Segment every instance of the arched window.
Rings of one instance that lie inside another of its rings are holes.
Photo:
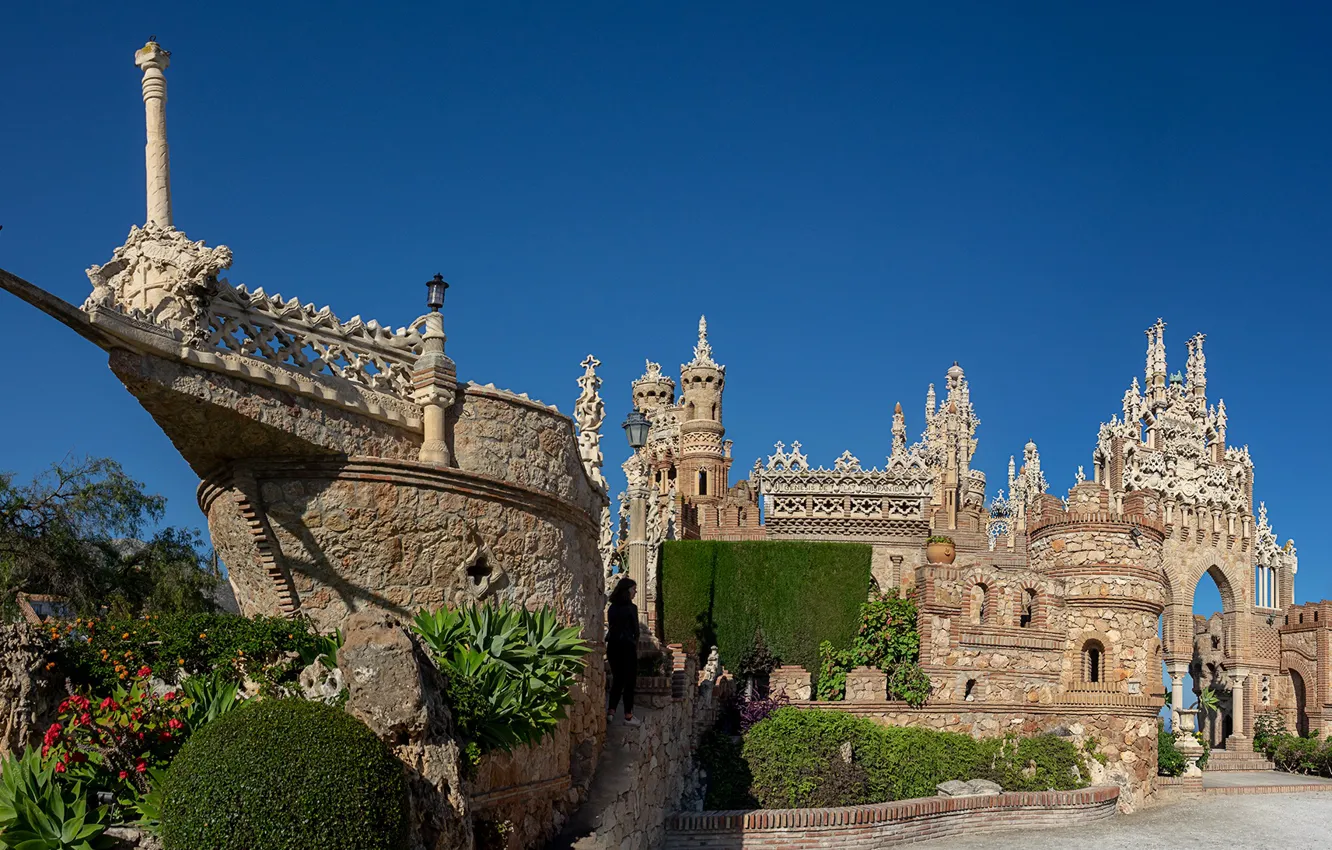
[[[1022,605],[1019,617],[1019,626],[1025,628],[1031,626],[1035,620],[1036,613],[1037,599],[1036,592],[1032,589],[1028,588],[1023,590],[1022,597]]]
[[[708,489],[707,470],[700,470],[698,474],[698,495],[705,496],[708,494]]]
[[[976,679],[968,679],[965,685],[964,699],[967,701],[974,701],[974,696],[973,692],[976,684]]]
[[[970,605],[970,623],[979,624],[985,622],[987,612],[988,592],[986,585],[978,583],[971,588],[969,601]]]
[[[1105,650],[1103,645],[1099,640],[1091,639],[1084,644],[1082,653],[1083,665],[1083,682],[1095,684],[1104,682],[1105,669]]]

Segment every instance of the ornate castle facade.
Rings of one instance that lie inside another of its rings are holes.
[[[652,531],[661,539],[794,539],[864,542],[872,546],[872,573],[879,586],[914,594],[919,604],[923,665],[933,687],[927,708],[913,712],[878,696],[857,710],[889,720],[986,734],[1075,723],[1093,730],[1129,799],[1146,800],[1155,780],[1155,724],[1168,672],[1172,709],[1183,711],[1185,674],[1192,671],[1195,691],[1210,688],[1220,695],[1221,711],[1201,719],[1205,732],[1237,767],[1250,764],[1252,722],[1259,713],[1280,712],[1290,728],[1332,730],[1332,603],[1294,607],[1294,582],[1298,563],[1293,541],[1279,545],[1263,505],[1254,501],[1254,469],[1247,447],[1228,446],[1225,402],[1208,404],[1203,334],[1188,339],[1186,370],[1167,374],[1163,321],[1149,329],[1144,385],[1134,379],[1117,414],[1099,428],[1088,480],[1081,467],[1066,498],[1050,494],[1035,442],[1009,461],[1006,488],[987,501],[985,474],[972,467],[979,423],[962,367],[948,368],[941,394],[928,387],[921,439],[910,443],[901,404],[895,409],[890,450],[882,467],[868,468],[846,451],[829,468],[812,466],[799,443],[781,444],[733,487],[728,481],[733,454],[721,420],[725,367],[716,363],[702,321],[693,360],[681,366],[681,397],[654,362],[633,386],[633,405],[652,419],[649,443],[636,462],[649,471],[663,521]],[[1223,613],[1209,621],[1192,615],[1195,590],[1206,573],[1221,591]],[[949,535],[957,544],[954,563],[928,563],[925,542],[933,534]],[[798,670],[791,686],[803,693]],[[878,684],[860,692],[874,698]]]

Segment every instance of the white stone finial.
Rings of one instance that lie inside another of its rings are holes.
[[[711,346],[708,340],[706,316],[700,316],[698,331],[698,340],[694,348],[694,358],[688,366],[716,366]]]
[[[135,65],[143,70],[141,85],[146,119],[146,146],[145,150],[146,178],[147,222],[166,227],[173,226],[170,186],[169,161],[165,114],[166,94],[166,80],[163,72],[169,65],[171,53],[162,49],[156,41],[150,39],[135,55]]]
[[[599,389],[602,382],[595,370],[602,363],[590,354],[579,364],[585,369],[577,382],[581,390],[574,409],[574,418],[578,428],[578,445],[581,459],[590,480],[602,495],[607,494],[607,483],[602,471],[603,455],[600,445],[600,430],[604,421],[604,403],[599,394]]]

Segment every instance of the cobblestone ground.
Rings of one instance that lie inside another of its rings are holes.
[[[1091,826],[1064,829],[1028,830],[937,840],[910,845],[921,850],[1093,850],[1192,850],[1196,848],[1239,850],[1324,850],[1332,845],[1332,792],[1210,797],[1153,808],[1143,813],[1119,816]]]

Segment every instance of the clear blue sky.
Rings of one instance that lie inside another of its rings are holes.
[[[1144,327],[1164,316],[1172,370],[1183,367],[1185,337],[1206,331],[1211,396],[1227,399],[1232,443],[1250,445],[1278,534],[1300,545],[1300,599],[1332,596],[1326,523],[1328,267],[1332,254],[1332,17],[1326,4],[839,4],[441,4],[265,4],[6,4],[1,12],[4,133],[0,137],[0,265],[78,304],[89,291],[82,269],[105,260],[143,214],[143,117],[132,53],[152,33],[173,55],[168,112],[176,222],[192,238],[230,245],[238,259],[228,278],[398,326],[422,312],[423,282],[438,270],[453,283],[446,309],[450,350],[463,377],[510,387],[570,410],[580,361],[590,350],[603,360],[611,467],[620,462],[629,383],[649,356],[673,371],[688,358],[698,314],[707,313],[718,358],[729,366],[725,414],[740,474],[776,440],[801,440],[814,461],[829,464],[846,447],[870,464],[889,452],[892,403],[902,400],[912,435],[920,432],[924,390],[956,359],[966,368],[982,423],[978,461],[995,488],[1029,436],[1039,443],[1053,491],[1066,491],[1145,356]],[[170,501],[170,522],[198,526],[194,475],[106,367],[104,354],[8,295],[0,295],[0,357],[7,366],[0,466],[27,476],[68,452],[112,456]]]

